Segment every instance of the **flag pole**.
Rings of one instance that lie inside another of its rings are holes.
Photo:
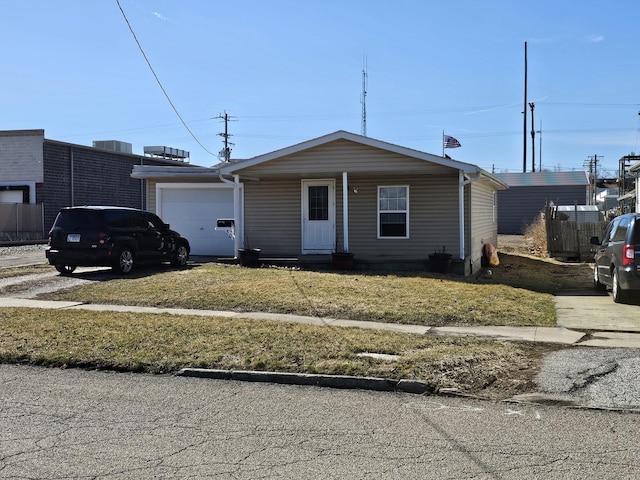
[[[444,155],[445,146],[444,148],[445,142],[445,132],[443,128],[442,135],[442,157],[444,157],[445,153]]]

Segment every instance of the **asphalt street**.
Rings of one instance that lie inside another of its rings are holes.
[[[212,380],[190,378],[0,365],[0,477],[10,479],[64,479],[229,478],[236,479],[279,478],[312,479],[511,479],[536,478],[569,480],[586,478],[615,479],[635,479],[640,468],[639,416],[634,414],[481,401],[447,397]]]

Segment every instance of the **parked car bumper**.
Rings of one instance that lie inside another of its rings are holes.
[[[111,266],[113,259],[111,249],[75,249],[71,250],[46,247],[45,252],[46,257],[50,265],[63,265],[86,266]]]
[[[619,280],[620,288],[624,290],[636,290],[640,291],[640,270],[635,267],[627,267],[619,269]]]

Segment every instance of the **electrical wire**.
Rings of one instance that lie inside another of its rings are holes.
[[[631,107],[636,108],[640,107],[640,104],[629,104],[607,103],[580,103],[558,102],[551,102],[541,101],[535,103],[538,104],[548,106],[560,106],[583,107],[587,107],[610,108],[629,108]]]
[[[182,124],[192,137],[203,150],[213,156],[218,156],[207,149],[200,141],[191,130],[178,111],[161,82],[149,60],[130,23],[121,5],[119,0],[115,0],[127,25],[139,49],[145,60],[155,79],[167,100],[170,105]]]

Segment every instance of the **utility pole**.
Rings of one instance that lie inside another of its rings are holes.
[[[230,161],[231,151],[232,149],[229,147],[235,145],[228,140],[232,135],[228,133],[228,122],[232,120],[225,110],[223,116],[222,114],[215,118],[224,120],[224,133],[218,133],[218,135],[223,137],[224,147],[219,153],[219,157],[223,159],[223,161],[228,163]]]
[[[523,128],[523,173],[526,173],[526,167],[527,145],[527,117],[526,113],[527,105],[527,42],[524,42],[524,105],[522,114],[523,114],[524,127]]]
[[[590,205],[596,205],[596,199],[597,169],[598,160],[603,158],[603,157],[596,154],[588,157],[589,174],[590,182]]]
[[[529,105],[531,110],[531,127],[532,149],[532,172],[536,172],[535,163],[535,138],[534,117],[534,113],[535,103],[530,101]]]

